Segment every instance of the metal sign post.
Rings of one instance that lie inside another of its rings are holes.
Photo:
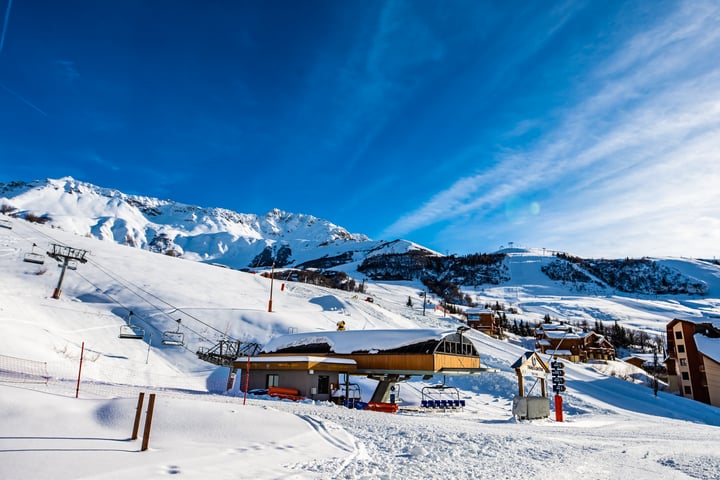
[[[564,364],[556,359],[554,359],[550,362],[553,388],[555,395],[555,402],[556,422],[563,422],[562,397],[560,394],[566,390],[564,374]]]

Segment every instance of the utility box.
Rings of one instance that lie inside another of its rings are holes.
[[[513,400],[513,415],[520,420],[528,420],[548,418],[550,414],[550,404],[549,399],[545,397],[535,396],[525,397],[515,396]]]

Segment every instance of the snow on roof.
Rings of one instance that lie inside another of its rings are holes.
[[[695,334],[694,337],[695,342],[698,349],[701,353],[716,362],[720,364],[720,338],[711,338],[701,334]]]
[[[539,328],[546,331],[563,331],[572,330],[571,326],[567,324],[547,323],[542,323]]]
[[[348,354],[359,351],[388,350],[431,340],[440,340],[448,335],[456,333],[456,330],[431,329],[404,329],[400,330],[357,330],[310,332],[286,335],[274,338],[264,346],[263,352],[270,353],[286,348],[323,343],[330,345],[331,351],[338,354]]]
[[[696,324],[711,324],[715,328],[720,329],[720,319],[713,317],[697,316],[699,317],[677,318],[673,319],[673,321],[681,321]]]
[[[632,359],[635,358],[642,360],[646,364],[653,364],[655,360],[654,353],[634,353],[634,354],[621,358],[620,360],[627,362]],[[659,355],[657,358],[658,364],[662,363],[662,359]]]
[[[286,356],[260,357],[250,357],[250,363],[270,363],[293,362],[321,363],[332,364],[339,364],[356,365],[356,361],[351,359],[339,358],[333,358],[314,356],[290,355]],[[241,357],[236,360],[241,363],[248,361],[248,357]]]
[[[580,333],[560,331],[547,331],[547,330],[543,332],[547,338],[558,339],[575,339],[584,338],[588,333]]]
[[[469,308],[464,311],[465,314],[487,313],[493,313],[493,309],[476,307],[474,308]]]

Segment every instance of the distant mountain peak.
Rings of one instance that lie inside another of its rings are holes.
[[[16,210],[16,216],[34,215],[49,218],[48,224],[73,233],[174,255],[181,255],[194,260],[225,264],[239,268],[248,267],[261,254],[270,258],[282,247],[283,256],[290,265],[325,256],[335,256],[344,252],[371,248],[368,243],[375,245],[365,234],[354,234],[331,222],[311,215],[294,213],[275,208],[263,215],[241,213],[218,207],[203,207],[138,195],[129,195],[115,189],[101,187],[67,176],[62,178],[0,184],[0,204],[7,204]]]

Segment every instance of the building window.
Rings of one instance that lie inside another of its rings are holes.
[[[681,372],[681,374],[682,380],[687,381],[689,381],[689,372]]]
[[[679,353],[683,353],[685,352],[685,348],[684,345],[677,345],[677,350]]]
[[[685,385],[684,390],[685,395],[691,395],[692,391],[690,386],[686,386]]]
[[[330,384],[329,380],[329,376],[323,375],[319,375],[318,378],[318,386],[317,393],[320,394],[329,394],[330,392],[329,386]]]
[[[676,339],[680,339],[684,338],[682,336],[682,331],[676,331],[675,333],[675,337]]]
[[[277,374],[268,374],[267,377],[266,382],[266,386],[267,388],[274,387],[278,387],[279,385],[279,375]]]
[[[683,358],[679,359],[680,366],[687,366],[687,359]]]

